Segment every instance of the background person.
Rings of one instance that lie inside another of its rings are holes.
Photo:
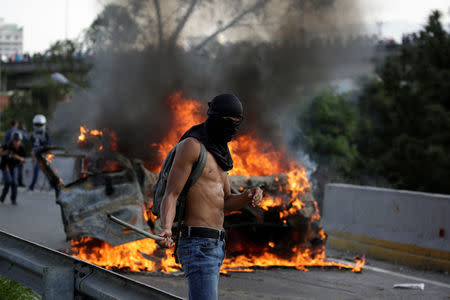
[[[33,176],[32,181],[29,187],[29,191],[33,191],[39,175],[40,166],[35,156],[36,153],[43,148],[51,145],[52,144],[50,136],[46,128],[46,119],[44,115],[38,114],[33,119],[33,131],[31,135],[30,139],[32,146],[32,161],[34,165],[33,172]]]
[[[23,140],[22,144],[26,144],[25,143],[30,141],[30,137],[28,133],[26,125],[23,123],[21,123],[20,126],[20,131],[22,135]],[[24,164],[22,163],[21,162],[18,166],[18,186],[21,187],[25,187],[25,185],[23,182],[23,172]]]
[[[2,144],[9,144],[11,140],[12,134],[14,132],[20,132],[19,125],[19,124],[16,120],[12,120],[10,123],[10,128],[8,128],[5,132],[5,133]]]
[[[19,128],[19,124],[17,120],[12,120],[10,124],[11,126],[10,128],[6,130],[5,135],[3,139],[3,144],[8,145],[11,141],[12,135],[15,131],[21,133],[22,137],[22,144],[29,141],[29,137],[25,124],[21,124],[21,128]],[[17,167],[18,169],[18,185],[19,187],[23,187],[25,186],[23,182],[23,163],[19,163]]]
[[[18,165],[26,161],[25,156],[25,150],[22,144],[22,136],[20,132],[14,132],[11,137],[11,140],[9,144],[3,144],[0,149],[0,154],[2,158],[0,165],[3,177],[4,185],[2,193],[0,197],[0,202],[4,202],[5,197],[8,193],[10,186],[11,188],[11,201],[13,205],[17,205],[16,199],[17,197],[18,173]]]

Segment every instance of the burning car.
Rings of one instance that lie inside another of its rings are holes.
[[[60,155],[61,149],[50,148],[40,152],[37,156],[41,166],[56,191],[56,203],[60,205],[62,218],[67,240],[72,240],[87,236],[96,238],[107,242],[112,245],[117,245],[141,239],[141,236],[110,221],[108,215],[113,215],[148,232],[150,229],[145,218],[145,208],[148,204],[145,194],[146,184],[152,181],[153,174],[147,171],[139,160],[129,160],[117,153],[112,152],[99,154],[89,158],[74,156],[78,163],[77,170],[83,170],[85,163],[90,164],[86,171],[80,172],[77,180],[66,185],[63,184],[57,173],[46,158],[49,151],[55,152]],[[71,156],[64,153],[65,156]]]

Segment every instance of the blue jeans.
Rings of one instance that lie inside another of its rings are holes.
[[[4,185],[1,197],[2,197],[3,200],[6,196],[8,192],[10,187],[11,187],[11,200],[14,204],[16,201],[17,194],[18,178],[18,170],[17,166],[8,170],[6,167],[2,169],[2,173],[3,177]]]
[[[29,187],[29,190],[33,191],[38,178],[40,167],[40,166],[37,160],[36,160],[33,171],[33,176],[32,181]]]
[[[179,260],[182,265],[183,270],[188,280],[189,290],[189,299],[192,300],[218,299],[218,285],[221,265],[225,256],[224,247],[224,242],[214,239],[206,238],[191,237],[187,238],[180,238],[177,253]]]

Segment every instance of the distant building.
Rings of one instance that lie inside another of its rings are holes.
[[[15,24],[10,24],[4,23],[4,19],[0,18],[0,57],[5,57],[9,58],[18,55],[22,55],[23,51],[23,28]]]

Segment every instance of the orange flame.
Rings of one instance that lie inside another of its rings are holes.
[[[82,142],[86,141],[89,136],[99,136],[97,137],[103,136],[103,132],[99,130],[95,129],[90,130],[85,126],[80,126],[80,134],[78,137],[78,142]]]
[[[363,255],[360,259],[357,255],[354,259],[355,259],[355,267],[351,270],[354,272],[361,272],[365,263],[365,255]]]
[[[226,273],[230,271],[249,272],[253,272],[255,266],[264,268],[278,266],[295,268],[304,271],[308,271],[308,267],[332,267],[342,269],[348,269],[356,272],[360,272],[360,269],[356,266],[349,265],[337,262],[327,261],[325,256],[325,252],[322,252],[318,255],[314,256],[310,249],[304,249],[296,248],[292,249],[293,256],[287,259],[279,257],[277,254],[269,252],[271,247],[269,244],[265,251],[261,256],[247,255],[242,255],[235,257],[225,259],[221,271],[222,273]]]
[[[117,151],[117,136],[115,132],[110,130],[106,130],[110,138],[109,144],[110,142],[110,147],[111,151]]]
[[[78,137],[78,145],[82,146],[90,141],[94,139],[103,143],[109,144],[107,148],[111,151],[117,151],[117,137],[114,131],[109,130],[105,129],[103,131],[96,129],[89,129],[85,126],[80,126],[80,134]],[[105,147],[103,144],[97,147],[97,151],[103,151]]]
[[[102,136],[103,134],[104,133],[96,129],[94,129],[90,131],[90,135],[97,136]]]
[[[204,118],[204,114],[205,110],[201,103],[195,100],[191,99],[182,98],[182,93],[178,92],[168,97],[168,103],[171,110],[173,112],[172,125],[173,130],[170,131],[162,142],[151,144],[151,147],[157,148],[158,157],[158,161],[162,162],[169,151],[173,148],[184,133],[187,130],[193,125],[201,123]],[[157,164],[161,166],[161,163]],[[153,171],[159,171],[158,169]]]
[[[144,258],[141,253],[143,252],[152,254],[156,252],[157,248],[156,242],[151,239],[144,239],[112,247],[108,243],[87,237],[71,241],[72,249],[74,253],[73,255],[79,258],[93,263],[111,270],[118,269],[124,269],[128,271],[141,272],[151,272],[160,271],[166,273],[174,272],[179,270],[174,258],[172,249],[167,250],[164,256],[161,260],[157,257],[152,261]]]
[[[173,249],[169,249],[162,253],[162,257],[154,240],[150,239],[144,239],[112,247],[108,243],[87,237],[71,241],[73,256],[82,259],[111,270],[118,270],[140,272],[154,272],[159,271],[165,273],[170,273],[181,270],[181,265],[176,264],[173,254]],[[354,272],[361,272],[365,262],[364,257],[360,260],[356,259],[356,265],[345,264],[337,262],[327,261],[324,251],[315,256],[309,248],[292,248],[292,258],[281,258],[276,254],[271,252],[272,248],[276,247],[276,243],[270,242],[262,255],[257,256],[253,255],[242,255],[225,259],[221,268],[221,273],[236,272],[253,272],[255,266],[263,268],[278,266],[289,267],[295,268],[299,270],[308,271],[307,267],[332,267],[351,270]],[[142,257],[145,253],[147,258]]]
[[[51,163],[53,160],[55,156],[54,154],[47,154],[46,156],[46,160]]]
[[[86,127],[82,126],[80,126],[80,134],[78,138],[78,142],[83,142],[87,139],[86,134],[88,134],[88,130],[89,131]]]

